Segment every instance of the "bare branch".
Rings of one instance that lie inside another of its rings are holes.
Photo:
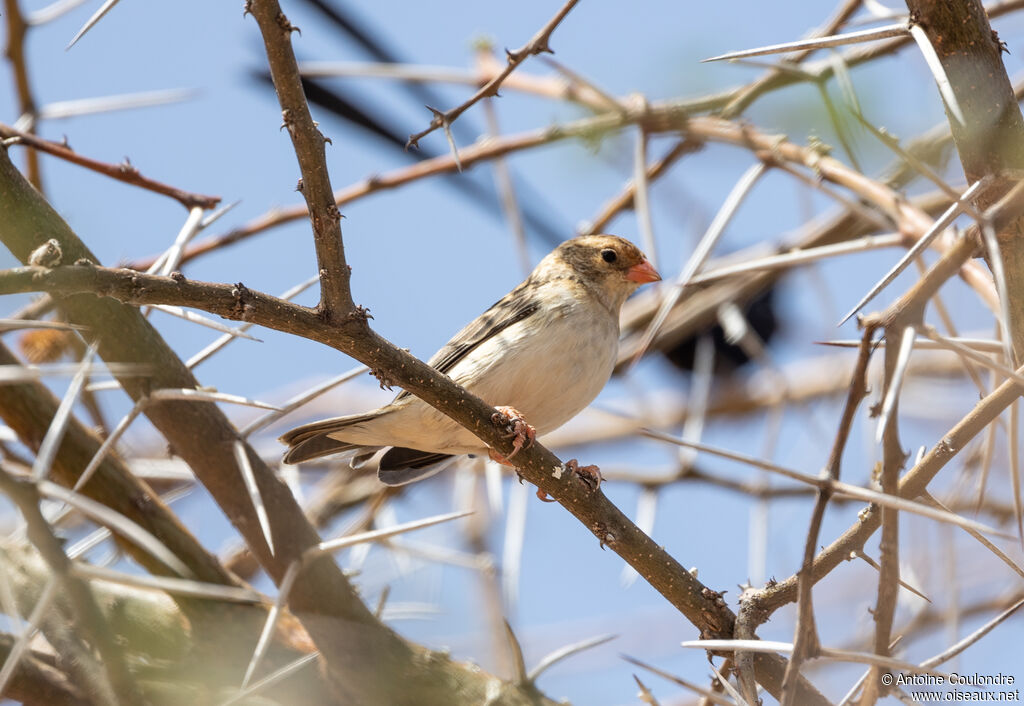
[[[435,116],[427,128],[410,136],[406,147],[418,145],[419,140],[439,128],[447,129],[460,115],[481,99],[498,95],[498,90],[503,81],[529,56],[546,52],[553,53],[549,45],[550,37],[554,30],[577,3],[579,0],[567,0],[551,20],[535,34],[533,38],[517,51],[507,51],[508,63],[504,70],[484,85],[468,100],[452,109],[442,112],[431,109]]]
[[[346,264],[340,224],[341,214],[335,203],[326,162],[325,146],[327,141],[313,121],[305,95],[291,42],[291,33],[295,31],[276,0],[248,0],[245,11],[252,13],[260,27],[272,78],[282,111],[283,125],[289,132],[301,172],[300,190],[304,196],[312,224],[321,284],[320,308],[326,318],[346,316],[353,308],[349,284],[349,268]]]
[[[221,201],[220,197],[204,195],[188,192],[143,176],[138,169],[126,161],[118,166],[92,159],[78,154],[65,144],[54,143],[27,132],[6,125],[0,124],[0,136],[4,139],[30,148],[30,154],[37,150],[43,152],[125,183],[172,198],[188,209],[197,208],[212,209]]]

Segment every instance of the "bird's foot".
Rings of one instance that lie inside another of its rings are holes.
[[[509,406],[497,406],[497,411],[492,417],[492,423],[499,426],[505,425],[508,429],[506,436],[513,439],[513,452],[506,457],[499,455],[492,449],[489,453],[491,459],[504,465],[512,465],[508,461],[522,449],[527,448],[534,443],[536,436],[536,431],[534,427],[528,424],[522,414],[514,408]]]
[[[603,479],[601,475],[599,467],[595,465],[580,466],[576,459],[571,459],[565,463],[565,467],[575,475],[586,483],[591,490],[595,490],[599,489]]]

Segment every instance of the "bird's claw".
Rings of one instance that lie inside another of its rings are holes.
[[[513,438],[513,451],[506,457],[496,455],[492,450],[490,455],[493,460],[508,465],[507,461],[524,448],[528,448],[534,443],[536,436],[536,431],[534,427],[528,424],[522,414],[514,408],[509,406],[499,406],[496,413],[492,415],[492,422],[496,425],[506,425],[508,429],[506,436]]]
[[[595,465],[580,466],[576,459],[571,459],[565,463],[565,466],[576,476],[586,483],[591,490],[598,490],[603,480],[599,467]]]

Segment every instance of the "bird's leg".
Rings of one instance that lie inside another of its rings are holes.
[[[510,406],[500,406],[495,408],[500,411],[492,415],[492,422],[496,425],[505,425],[509,430],[507,436],[514,437],[513,444],[513,452],[507,457],[500,454],[493,449],[489,449],[489,457],[497,463],[515,468],[509,460],[513,456],[523,448],[527,448],[535,442],[536,430],[526,422],[522,414]],[[537,497],[544,502],[555,502],[543,490],[537,489]],[[515,469],[521,484],[524,477]]]
[[[491,459],[504,465],[513,465],[507,462],[523,448],[527,448],[535,442],[536,432],[534,428],[526,422],[522,414],[512,407],[508,406],[497,406],[497,411],[492,417],[492,423],[499,426],[504,425],[509,429],[506,437],[513,437],[513,452],[506,457],[502,456],[491,449],[489,453]]]
[[[565,466],[588,485],[593,491],[599,489],[603,479],[600,473],[599,467],[595,465],[579,466],[577,459],[571,459],[565,463]]]

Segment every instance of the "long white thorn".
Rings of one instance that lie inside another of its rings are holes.
[[[248,454],[245,442],[237,439],[234,445],[234,453],[237,465],[242,476],[245,486],[255,510],[265,541],[272,556],[275,552],[272,531],[267,511],[262,498]]]
[[[924,29],[919,24],[912,24],[909,31],[919,48],[938,86],[941,95],[951,115],[961,126],[966,125],[965,117],[940,60]]]
[[[893,37],[906,36],[910,30],[903,22],[876,28],[823,37],[804,39],[752,49],[736,51],[701,60],[702,63],[781,53],[787,53],[800,50],[811,50],[832,47]]]
[[[878,419],[875,438],[876,443],[881,443],[884,433],[896,404],[910,359],[916,337],[916,332],[914,326],[909,326],[903,329],[900,341],[897,358],[886,392]]]
[[[241,686],[242,691],[247,688],[270,644],[270,640],[275,630],[293,585],[302,567],[302,560],[296,560],[290,564],[280,585],[279,592],[274,604],[269,612],[252,657],[247,667]]]
[[[979,180],[966,189],[959,199],[949,207],[929,229],[904,255],[889,271],[841,320],[837,326],[843,325],[847,321],[889,284],[942,232],[964,211],[970,199],[974,197],[983,186],[984,180]]]
[[[103,4],[87,21],[69,43],[64,50],[68,50],[72,47],[111,9],[116,5],[119,0],[107,0]]]
[[[72,414],[72,410],[80,395],[97,349],[97,344],[93,343],[88,349],[82,360],[76,373],[49,426],[41,444],[32,468],[31,475],[32,480],[37,481],[47,476],[54,460]]]
[[[673,285],[670,291],[665,295],[656,315],[646,330],[633,359],[634,363],[642,357],[664,323],[672,309],[679,300],[687,284],[705,262],[737,210],[756,182],[763,175],[767,168],[762,161],[750,166],[736,183]]]

